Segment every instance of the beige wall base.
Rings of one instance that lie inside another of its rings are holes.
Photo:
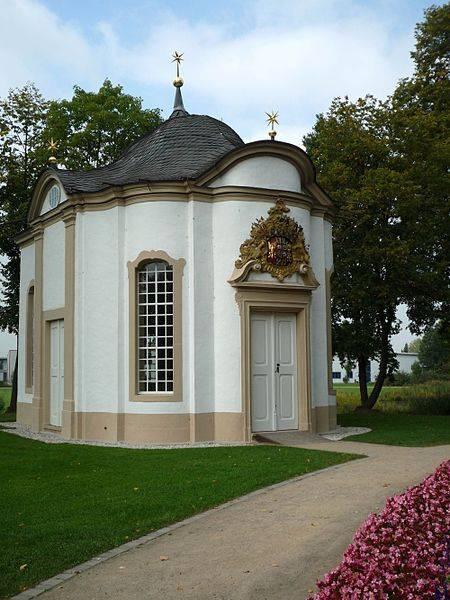
[[[183,443],[207,441],[246,441],[245,419],[243,413],[227,413],[171,414],[137,414],[129,413],[123,414],[100,412],[76,412],[69,414],[64,414],[62,436],[66,438],[105,441],[123,441],[133,443],[154,443],[158,444]],[[330,405],[312,408],[312,428],[314,432],[320,433],[332,430],[336,427],[336,406]],[[33,426],[33,416],[35,412],[32,403],[18,403],[17,419],[20,423]],[[69,429],[73,432],[70,436]]]
[[[133,443],[150,443],[163,444],[208,441],[244,441],[244,419],[242,413],[165,414],[137,414],[129,413],[123,414],[100,412],[72,412],[63,409],[63,418],[62,437],[66,438],[103,441],[123,441]],[[19,403],[17,420],[26,425],[33,425],[33,404]]]
[[[317,433],[323,433],[335,429],[337,425],[336,405],[328,405],[326,406],[313,407],[312,411],[313,431]]]
[[[17,421],[24,425],[31,426],[33,419],[33,404],[25,402],[17,402]]]

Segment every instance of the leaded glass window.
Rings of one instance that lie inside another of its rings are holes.
[[[137,376],[139,393],[166,392],[173,392],[173,353],[174,349],[173,336],[174,319],[173,310],[173,268],[164,261],[151,261],[138,269],[137,285],[138,313],[138,371]]]

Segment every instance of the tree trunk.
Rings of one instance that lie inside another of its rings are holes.
[[[7,413],[16,413],[17,407],[17,392],[18,372],[17,374],[18,368],[18,353],[16,356],[15,364],[12,381],[11,401]]]
[[[360,408],[369,408],[368,403],[367,378],[367,365],[368,359],[364,356],[358,356],[358,374],[361,404]]]
[[[376,379],[375,384],[369,397],[366,408],[372,409],[376,403],[378,399],[386,378],[387,373],[389,350],[389,338],[387,333],[382,332],[381,336],[382,340],[382,344],[380,356],[379,371]]]
[[[374,386],[368,400],[370,410],[376,403],[378,399],[386,378],[387,372],[387,347],[385,350],[384,346],[380,358],[379,372]]]

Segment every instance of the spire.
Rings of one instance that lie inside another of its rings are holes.
[[[174,102],[173,111],[169,118],[185,116],[189,114],[184,107],[182,96],[181,89],[184,83],[183,79],[180,76],[179,70],[181,62],[183,59],[183,53],[178,53],[176,50],[173,55],[173,60],[171,61],[176,63],[176,77],[173,82],[174,87],[175,86],[176,90]]]

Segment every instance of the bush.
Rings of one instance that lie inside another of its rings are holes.
[[[0,396],[0,413],[1,415],[4,411],[5,413],[6,405],[3,399]]]
[[[450,395],[440,395],[427,397],[427,396],[419,397],[421,396],[412,397],[408,402],[409,412],[417,414],[428,415],[450,415]]]
[[[379,515],[373,513],[359,529],[344,554],[341,564],[318,583],[319,592],[311,597],[315,600],[335,600],[355,598],[379,599],[390,598],[432,599],[446,596],[446,578],[450,573],[448,562],[448,533],[450,525],[450,515],[448,508],[450,493],[450,461],[446,461],[421,484],[409,489],[406,493],[389,498],[384,509]]]
[[[403,371],[399,371],[394,373],[386,379],[384,385],[389,386],[398,386],[409,385],[413,382],[410,374]]]
[[[431,381],[427,383],[418,385],[408,385],[398,388],[393,388],[387,387],[382,390],[380,397],[375,405],[375,409],[390,413],[399,413],[403,412],[419,414],[442,415],[450,415],[450,381]],[[359,393],[352,393],[348,391],[343,391],[337,390],[337,394],[338,412],[345,413],[351,412],[360,405]]]
[[[424,369],[421,365],[417,362],[412,365],[411,370],[411,383],[425,383],[429,381],[437,381],[435,380],[450,381],[450,368],[447,366],[443,366],[442,368],[434,369]]]

